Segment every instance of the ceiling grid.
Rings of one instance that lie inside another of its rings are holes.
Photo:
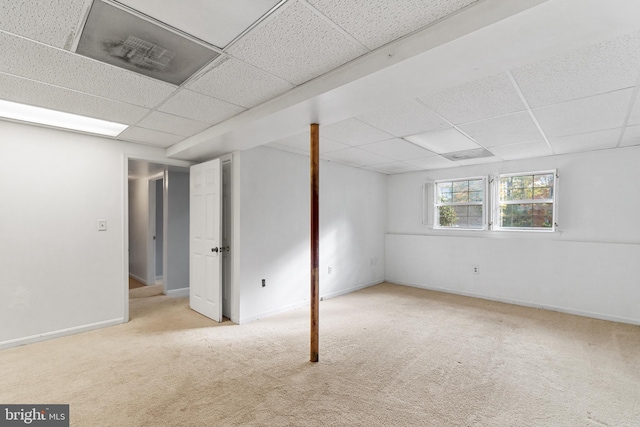
[[[173,151],[176,158],[198,160],[263,144],[300,155],[308,155],[306,134],[300,132],[302,123],[317,119],[321,124],[321,151],[322,159],[388,174],[595,150],[621,148],[640,144],[640,25],[632,17],[640,15],[640,5],[624,0],[614,0],[606,6],[597,0],[523,0],[516,5],[498,0],[393,0],[238,0],[228,9],[214,9],[223,3],[194,0],[192,10],[144,0],[35,0],[28,2],[0,1],[0,99],[131,125],[115,139],[173,149],[190,140],[212,148],[203,154],[191,154],[188,148]],[[87,15],[95,2],[135,11],[222,53],[178,84],[171,84],[74,53]],[[473,25],[483,17],[490,21],[495,14],[494,23],[448,41],[443,34]],[[422,51],[405,41],[420,36],[446,40]],[[371,58],[370,73],[348,80],[361,58]],[[486,149],[492,156],[451,161],[469,149]],[[580,20],[562,20],[563,10],[581,9]],[[256,141],[228,142],[245,132]],[[283,124],[274,119],[280,114],[291,116]],[[391,92],[398,89],[408,96],[400,98]],[[406,59],[398,63],[392,60],[397,54]]]

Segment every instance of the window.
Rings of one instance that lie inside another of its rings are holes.
[[[496,228],[501,229],[528,230],[541,230],[554,231],[556,226],[555,201],[556,171],[539,172],[503,175],[498,176],[498,191],[497,221]]]
[[[470,229],[486,229],[485,212],[485,208],[486,178],[465,178],[465,179],[442,181],[435,181],[435,201],[434,205],[435,211],[435,228]]]
[[[473,177],[425,182],[423,189],[423,225],[440,230],[472,230],[557,231],[557,202],[558,176],[557,170],[542,171],[495,175],[484,177]]]

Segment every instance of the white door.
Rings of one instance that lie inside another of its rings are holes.
[[[220,159],[192,166],[190,174],[190,308],[218,322],[222,322],[222,295],[221,276],[222,256],[221,227],[222,171]]]

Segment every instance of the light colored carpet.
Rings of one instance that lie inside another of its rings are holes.
[[[132,277],[129,277],[129,287],[130,291],[132,289],[141,288],[146,286],[145,284],[137,280]]]
[[[638,426],[640,422],[640,327],[597,320],[387,284],[321,302],[320,364],[308,363],[308,310],[301,309],[240,326],[228,322],[217,324],[189,309],[187,300],[158,296],[131,299],[131,321],[127,324],[7,350],[0,352],[0,403],[70,403],[71,425],[82,426],[549,426]]]

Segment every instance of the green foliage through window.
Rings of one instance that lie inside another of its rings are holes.
[[[451,181],[442,181],[436,182],[436,198],[435,202],[436,212],[436,227],[472,229],[480,229],[484,228],[484,203],[485,181],[482,177],[477,179],[467,179]]]
[[[555,173],[551,172],[543,172],[545,173],[501,176],[499,180],[499,227],[504,228],[537,229],[553,229],[554,197]]]

